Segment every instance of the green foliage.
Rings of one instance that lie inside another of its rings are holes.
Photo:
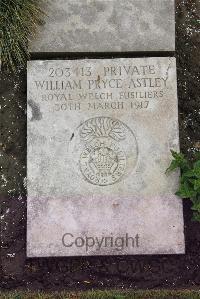
[[[128,290],[123,291],[113,290],[108,291],[106,290],[104,291],[96,290],[85,292],[72,292],[74,293],[64,292],[48,293],[40,292],[34,293],[30,292],[26,292],[20,291],[22,292],[6,293],[0,293],[0,298],[3,299],[19,299],[17,298],[24,299],[200,299],[200,292],[197,290],[175,290],[177,291],[171,290],[150,290],[145,291],[139,290],[140,291]]]
[[[200,157],[197,157],[195,161],[193,162],[189,162],[182,153],[176,153],[175,151],[171,151],[173,158],[173,159],[169,167],[166,172],[168,173],[177,169],[180,169],[181,173],[180,183],[179,190],[175,194],[184,199],[189,199],[192,201],[193,219],[195,221],[199,221],[200,223]]]
[[[17,67],[24,65],[29,57],[28,46],[28,40],[34,36],[38,25],[42,23],[42,19],[44,15],[40,7],[42,1],[36,0],[0,0],[0,58],[3,65],[12,70],[15,71]]]

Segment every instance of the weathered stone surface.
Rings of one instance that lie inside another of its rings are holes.
[[[173,254],[184,253],[184,245],[182,201],[174,195],[178,185],[179,173],[166,176],[165,171],[171,159],[170,149],[179,149],[176,77],[176,65],[175,58],[163,58],[84,60],[29,61],[28,66],[28,145],[27,166],[28,207],[27,252],[28,256],[60,256],[138,254]]]
[[[71,0],[50,0],[47,9],[45,3],[45,11],[47,10],[48,17],[46,19],[46,23],[30,46],[31,52],[91,52],[152,51],[174,51],[175,47],[175,23],[174,0],[125,0],[121,1],[117,0],[111,0],[107,1],[103,0],[81,0],[77,1]]]

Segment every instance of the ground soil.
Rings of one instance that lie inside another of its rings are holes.
[[[41,289],[46,290],[102,288],[151,288],[199,288],[200,284],[200,223],[195,223],[191,221],[190,201],[184,200],[184,213],[186,244],[186,255],[140,256],[101,257],[57,258],[41,258],[27,259],[25,247],[26,241],[26,71],[22,69],[15,75],[1,71],[1,82],[0,139],[1,192],[0,203],[1,220],[0,283],[0,289],[14,289],[18,288],[36,290]],[[193,158],[195,152],[200,151],[200,87],[199,82],[200,50],[200,22],[200,2],[196,0],[176,0],[176,49],[178,77],[179,114],[180,128],[180,139],[181,149],[189,158]]]

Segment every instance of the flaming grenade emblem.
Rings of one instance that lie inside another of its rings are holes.
[[[83,124],[80,130],[80,138],[84,144],[84,148],[80,156],[79,164],[82,173],[88,182],[97,185],[103,186],[113,184],[117,182],[123,175],[125,171],[126,167],[126,156],[122,148],[120,143],[126,138],[126,129],[124,124],[117,120],[107,117],[95,117],[97,118],[90,119]]]

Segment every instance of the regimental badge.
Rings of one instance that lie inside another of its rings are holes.
[[[75,147],[74,152],[79,153],[77,158],[79,166],[79,171],[83,178],[88,182],[95,185],[104,186],[113,184],[119,181],[133,170],[136,164],[138,153],[138,151],[136,139],[133,133],[129,127],[119,120],[108,117],[96,117],[87,120],[78,128],[78,132],[75,136]]]

